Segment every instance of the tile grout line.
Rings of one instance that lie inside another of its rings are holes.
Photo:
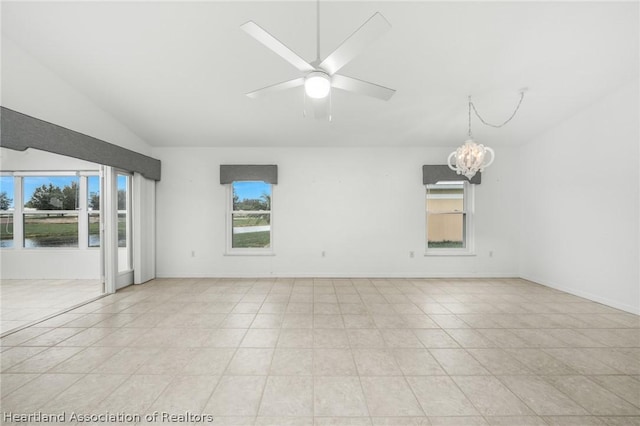
[[[353,357],[353,351],[354,347],[349,343],[350,350],[352,354],[352,359]],[[468,353],[473,357],[473,355],[469,353],[467,349],[469,349],[465,347],[462,347],[463,350],[467,353]],[[270,365],[269,370],[271,369],[271,364],[273,363],[274,355],[274,354],[272,354],[271,361]],[[442,330],[446,333],[447,331],[441,327],[438,328]],[[604,349],[610,348],[610,346],[606,346]],[[491,377],[493,377],[497,378],[496,376],[492,374]],[[280,332],[282,331],[282,327],[279,328]],[[362,384],[360,381],[361,388],[362,390]],[[527,346],[527,348],[530,348],[532,346]],[[87,329],[91,328],[93,327],[87,327]],[[264,396],[264,391],[265,389],[263,389],[263,394]],[[248,293],[247,292],[246,290],[244,294]],[[279,334],[279,338],[278,341],[280,339],[280,335]],[[537,346],[532,348],[536,348],[537,350]],[[414,390],[410,387],[410,388],[412,391]],[[248,328],[247,330],[251,329],[252,328]],[[276,348],[277,346],[277,341],[276,343]],[[379,330],[377,327],[376,330]],[[313,359],[313,355],[312,356],[312,361]],[[239,303],[241,302],[238,302],[235,304]],[[623,329],[622,327],[619,329]],[[547,348],[543,348],[541,349],[545,349]],[[275,348],[273,351],[275,352]],[[446,374],[446,370],[444,370],[445,372]],[[415,398],[415,394],[414,392],[414,396]],[[386,300],[389,301],[389,299]],[[473,329],[473,327],[470,328]],[[233,358],[232,356],[231,360]],[[359,377],[361,377],[360,374]],[[587,337],[589,336],[584,336]],[[237,347],[236,350],[238,349]],[[65,361],[60,361],[63,362]],[[405,380],[406,382],[406,377]],[[313,328],[312,330],[314,330]],[[502,349],[501,347],[500,349]],[[313,353],[313,351],[311,352]],[[482,364],[481,362],[480,364]],[[487,375],[486,377],[488,377]],[[265,387],[266,388],[266,384]],[[580,405],[579,403],[578,405]],[[272,286],[273,288],[273,285]],[[335,288],[334,289],[335,291]],[[264,304],[264,301],[263,302]],[[455,341],[455,338],[454,339]],[[422,342],[421,343],[422,345]],[[424,347],[424,344],[423,345]],[[427,349],[428,351],[428,348]],[[436,361],[437,363],[437,360]],[[596,384],[597,386],[597,383]],[[463,393],[464,395],[464,392]],[[517,395],[516,396],[517,398]]]

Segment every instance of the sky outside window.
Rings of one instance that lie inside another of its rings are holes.
[[[234,182],[233,185],[234,195],[237,195],[240,201],[247,199],[260,199],[265,194],[270,195],[271,191],[271,184],[261,181],[240,181],[238,182]]]
[[[23,178],[23,195],[24,203],[27,203],[31,198],[38,187],[51,184],[62,189],[66,186],[70,186],[73,182],[78,183],[78,176],[51,176],[33,177],[29,176]]]
[[[0,193],[4,192],[11,201],[9,205],[9,209],[13,209],[15,200],[14,193],[14,178],[11,176],[0,176]]]
[[[118,190],[127,190],[127,180],[128,176],[124,175],[118,175],[117,178],[117,186]]]
[[[90,194],[94,193],[99,194],[100,192],[100,185],[99,176],[89,176],[87,180],[88,188],[88,193]]]

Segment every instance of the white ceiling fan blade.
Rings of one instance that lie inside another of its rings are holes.
[[[378,98],[385,101],[390,99],[395,92],[395,90],[382,86],[350,77],[337,74],[332,76],[332,87],[352,92],[354,93],[368,96]]]
[[[297,87],[304,85],[305,77],[302,77],[286,81],[262,88],[252,92],[245,94],[251,98],[256,98],[275,92],[289,89]]]
[[[390,24],[381,14],[377,12],[330,54],[319,66],[321,68],[332,75],[363,51],[366,47],[391,28]]]
[[[253,21],[250,21],[239,27],[258,41],[277,54],[302,72],[310,72],[315,70],[315,68],[273,36]]]

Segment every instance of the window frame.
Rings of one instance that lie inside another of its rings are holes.
[[[67,170],[63,171],[37,170],[35,171],[2,171],[0,175],[12,177],[14,181],[14,208],[3,212],[3,214],[12,214],[14,226],[13,233],[13,243],[11,247],[1,247],[0,250],[27,250],[31,251],[50,250],[100,250],[99,246],[89,247],[88,242],[88,206],[87,181],[89,176],[100,176],[100,170]],[[24,206],[24,179],[31,177],[77,177],[78,189],[77,207],[73,210],[27,210]],[[30,247],[25,247],[25,219],[29,216],[40,214],[65,214],[77,216],[77,239],[78,243],[76,246]]]
[[[6,210],[0,210],[0,213],[4,216],[11,217],[11,226],[12,230],[11,232],[12,238],[6,238],[11,241],[11,245],[7,246],[0,246],[0,250],[11,250],[15,249],[16,245],[15,230],[16,232],[16,184],[17,186],[16,178],[12,172],[0,172],[0,177],[7,177],[12,179],[11,184],[13,187],[13,195],[12,204],[14,205]],[[8,230],[8,221],[6,225],[0,219],[0,226],[6,226]],[[17,191],[21,198],[22,197],[21,192]]]
[[[466,181],[458,180],[460,181],[439,181],[434,184],[428,184],[424,185],[425,202],[425,218],[424,222],[425,248],[425,256],[475,256],[474,221],[474,200],[475,186]],[[455,213],[462,213],[464,218],[463,243],[464,247],[456,248],[457,247],[445,248],[429,248],[428,222],[430,214],[441,214],[454,213],[454,211],[440,211],[436,213],[430,213],[428,209],[427,197],[429,188],[439,185],[454,184],[458,184],[463,183],[463,210]]]
[[[126,265],[120,265],[120,256],[118,259],[118,275],[130,273],[134,270],[133,239],[133,182],[134,174],[130,172],[114,168],[116,197],[115,199],[116,215],[116,227],[117,233],[116,244],[117,250],[126,249]],[[125,209],[121,210],[119,204],[119,192],[120,190],[118,180],[120,176],[126,177],[126,188]],[[120,246],[119,231],[120,215],[125,214],[125,246]],[[119,269],[124,266],[127,268]],[[102,207],[102,199],[101,204]]]
[[[228,256],[275,256],[274,243],[274,214],[273,203],[275,186],[271,183],[262,181],[255,182],[262,182],[270,186],[271,191],[270,200],[270,210],[233,210],[233,194],[234,196],[233,186],[235,182],[247,182],[245,181],[234,181],[228,184],[225,184],[227,193],[226,195],[225,230],[225,236],[226,242],[224,254]],[[261,214],[269,214],[270,234],[270,242],[269,247],[263,248],[236,248],[232,247],[233,243],[233,217],[234,213]]]
[[[85,195],[86,199],[81,199],[82,205],[85,209],[85,215],[87,219],[86,230],[86,248],[91,250],[96,249],[100,249],[102,245],[103,211],[102,207],[103,203],[103,186],[100,172],[80,172],[81,182],[83,177],[87,180],[84,183]],[[89,207],[91,195],[89,191],[89,182],[90,178],[98,178],[98,187],[99,207],[96,211]],[[99,245],[91,245],[89,240],[91,234],[90,230],[91,222],[90,216],[97,215],[99,219],[98,222],[98,227]]]

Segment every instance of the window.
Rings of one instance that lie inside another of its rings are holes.
[[[230,184],[230,210],[228,214],[230,221],[228,225],[228,252],[242,252],[257,253],[261,252],[270,253],[272,248],[272,184],[260,181],[235,181]]]
[[[100,179],[97,171],[13,172],[4,171],[0,176],[0,249],[29,248],[77,248],[81,249],[100,247]]]
[[[468,182],[460,181],[450,181],[426,185],[426,248],[427,254],[445,254],[468,253],[472,252],[472,195],[473,187]]]
[[[124,272],[133,269],[131,237],[131,185],[132,179],[131,175],[117,172],[117,201],[118,223],[118,268],[119,272]]]
[[[79,199],[79,176],[29,176],[23,178],[23,212],[24,248],[51,247],[78,247],[78,219]]]
[[[100,180],[99,176],[87,176],[87,203],[88,225],[88,247],[100,247],[101,242],[100,239],[100,194],[101,194],[100,187]]]
[[[0,247],[5,248],[9,248],[13,247],[13,223],[14,201],[14,180],[13,176],[0,176]]]

